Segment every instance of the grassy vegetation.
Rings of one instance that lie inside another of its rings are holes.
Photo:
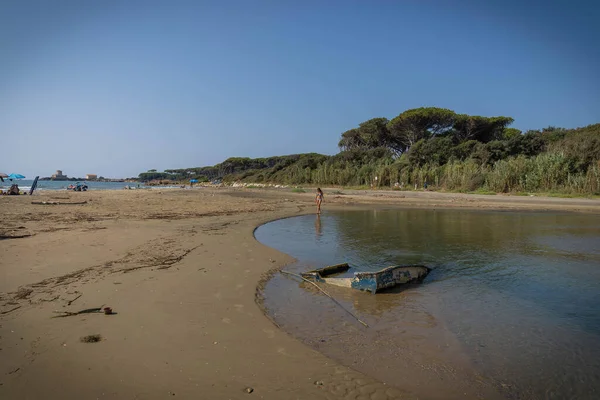
[[[203,181],[222,178],[224,182],[271,183],[290,185],[333,186],[358,190],[373,188],[404,190],[422,189],[426,182],[430,190],[485,194],[509,193],[516,194],[546,193],[555,196],[600,196],[600,123],[577,129],[548,128],[523,133],[513,128],[507,128],[513,119],[505,117],[484,117],[455,114],[451,110],[428,108],[407,111],[390,121],[384,118],[377,118],[361,123],[359,127],[343,133],[340,143],[341,153],[331,156],[312,153],[254,159],[246,158],[231,158],[214,166],[157,172],[153,170],[140,174],[140,180],[167,179],[182,181],[194,178]],[[300,193],[305,190],[299,188],[291,190]]]
[[[476,190],[468,193],[470,193],[470,194],[489,195],[497,195],[497,193],[492,191],[487,190],[483,188],[479,188]]]

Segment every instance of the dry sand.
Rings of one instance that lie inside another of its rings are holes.
[[[313,212],[313,193],[292,193],[288,190],[201,188],[190,190],[147,190],[95,191],[78,193],[46,192],[36,196],[0,196],[3,214],[0,235],[0,399],[162,399],[166,398],[221,399],[259,398],[268,399],[411,399],[419,397],[394,386],[397,382],[382,383],[340,365],[281,332],[268,320],[255,300],[258,285],[269,271],[292,261],[290,257],[258,243],[251,234],[258,224],[282,217]],[[357,205],[443,208],[452,207],[495,209],[600,212],[599,200],[463,195],[422,192],[365,192],[325,190],[324,211]],[[64,311],[76,311],[110,305],[116,315],[93,313],[51,319]],[[82,342],[81,337],[99,334],[100,342]],[[62,204],[31,204],[36,200]]]

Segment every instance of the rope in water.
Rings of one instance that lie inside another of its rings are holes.
[[[366,327],[368,327],[367,323],[366,323],[360,319],[358,317],[348,310],[334,298],[331,295],[321,288],[315,283],[309,280],[298,274],[297,274],[282,270],[282,271],[279,272],[286,274],[294,276],[299,278],[311,284],[317,288],[320,291],[332,300],[345,311],[353,317],[359,322]]]

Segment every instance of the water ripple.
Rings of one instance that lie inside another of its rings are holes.
[[[388,372],[417,366],[436,373],[413,377],[415,382],[434,387],[432,379],[449,390],[457,390],[456,373],[480,393],[491,388],[507,397],[599,399],[600,370],[600,217],[586,215],[566,214],[407,210],[371,210],[328,213],[320,217],[306,216],[272,222],[256,230],[256,239],[298,258],[298,264],[289,268],[299,271],[347,261],[354,269],[372,270],[394,264],[424,263],[434,269],[422,285],[396,289],[376,295],[332,287],[326,290],[372,326],[364,333],[339,308],[312,287],[277,275],[266,287],[266,305],[277,322],[294,335],[329,355],[383,379],[392,379]],[[368,356],[377,358],[379,363],[357,365],[355,360],[366,360]]]

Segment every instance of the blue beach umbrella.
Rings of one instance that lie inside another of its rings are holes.
[[[197,183],[198,182],[197,179],[192,179],[191,178],[190,183]]]
[[[18,180],[20,179],[24,179],[25,177],[26,176],[19,174],[13,173],[8,176],[8,179]]]

